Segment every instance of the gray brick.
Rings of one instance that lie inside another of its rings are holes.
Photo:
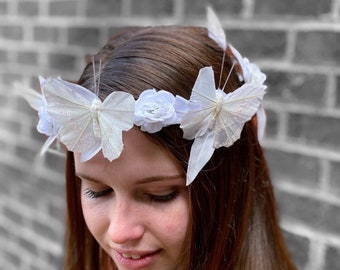
[[[248,58],[253,62],[255,60],[252,58],[275,59],[281,59],[285,54],[287,40],[286,39],[286,32],[282,31],[272,31],[252,30],[248,30],[238,29],[236,30],[227,30],[227,34],[229,42],[230,43],[239,50],[241,54]]]
[[[0,108],[5,108],[7,106],[9,99],[9,97],[6,91],[7,91],[7,88],[5,89],[0,88]]]
[[[340,270],[340,265],[339,261],[340,255],[340,248],[332,247],[328,247],[326,251],[326,255],[325,264],[326,264],[324,270]]]
[[[329,187],[329,191],[333,194],[337,196],[340,196],[340,163],[338,162],[331,162],[331,170]]]
[[[121,2],[124,0],[87,0],[87,7],[86,14],[90,17],[99,17],[106,16],[110,17],[115,15],[119,15],[121,12]]]
[[[49,239],[57,241],[59,240],[59,236],[58,233],[54,227],[53,224],[46,224],[41,222],[37,220],[33,220],[32,222],[33,230],[38,234],[41,236],[47,238],[45,239]]]
[[[317,74],[291,73],[276,71],[269,71],[271,72],[266,72],[267,76],[267,80],[269,87],[266,97],[271,98],[276,100],[287,104],[296,103],[318,106],[319,107],[324,105],[325,97],[325,91],[327,83],[327,79],[325,75]]]
[[[274,182],[279,180],[286,181],[293,183],[297,183],[307,185],[311,187],[317,188],[318,186],[319,175],[320,167],[318,159],[311,157],[307,157],[303,155],[292,153],[288,153],[276,150],[267,149],[265,152],[271,172],[271,177]]]
[[[132,6],[132,14],[148,16],[156,17],[165,16],[169,16],[173,15],[174,9],[174,1],[172,0],[160,0],[156,1],[152,0],[134,0]]]
[[[17,268],[12,268],[15,269],[20,269],[21,262],[21,258],[20,254],[16,254],[6,250],[0,250],[0,258],[4,259],[4,260],[9,262]]]
[[[315,115],[308,115],[291,113],[289,116],[289,121],[288,134],[292,139],[302,140],[308,144],[335,150],[336,149],[340,149],[340,119],[333,117],[326,117]]]
[[[44,166],[48,167],[46,168],[54,169],[54,170],[59,172],[63,172],[65,168],[65,158],[61,156],[54,154],[50,152],[48,152],[45,154],[44,161]],[[59,146],[61,147],[60,152],[63,153],[64,151],[64,150],[63,146]],[[61,182],[63,182],[62,180]]]
[[[37,243],[35,243],[32,241],[27,240],[21,237],[20,237],[18,242],[20,246],[20,247],[24,248],[27,253],[31,256],[37,257],[38,255],[39,257],[39,252],[38,250]]]
[[[331,11],[332,0],[325,0],[321,1],[317,0],[298,0],[300,1],[292,0],[281,1],[279,0],[256,0],[254,5],[256,14],[267,15],[284,15],[313,16],[322,15]]]
[[[42,192],[48,192],[50,196],[51,195],[62,196],[64,192],[65,180],[62,174],[61,173],[60,179],[56,179],[53,181],[50,179],[46,179],[46,177],[39,177],[38,176],[36,186],[37,184],[37,189]],[[63,172],[61,168],[56,167],[55,170],[61,172]]]
[[[37,154],[37,151],[35,151],[26,147],[18,145],[16,145],[15,148],[15,152],[16,156],[22,160],[29,162],[32,161]]]
[[[76,27],[72,27],[68,29],[68,42],[70,45],[85,46],[91,46],[95,47],[99,46],[99,44],[100,32],[98,28],[88,28]]]
[[[65,205],[63,204],[57,205],[53,203],[49,203],[48,206],[48,214],[53,217],[57,219],[57,220],[64,221],[65,219]],[[64,179],[60,179],[60,183],[61,181],[64,185],[65,184],[65,180]],[[63,194],[63,192],[60,193]]]
[[[66,0],[62,1],[53,1],[49,3],[49,14],[52,16],[76,16],[77,12],[77,6],[79,2],[78,0]]]
[[[8,61],[8,54],[6,50],[2,49],[0,51],[0,62],[5,63]]]
[[[55,27],[50,27],[40,26],[36,26],[38,27],[34,27],[33,32],[34,41],[50,42],[53,43],[57,42],[59,38],[59,29]]]
[[[238,14],[241,12],[242,8],[242,1],[236,0],[227,0],[229,1],[221,0],[212,0],[208,2],[213,8],[215,10],[219,17],[225,16],[226,14],[233,15]],[[206,12],[207,1],[205,0],[188,0],[186,1],[185,2],[185,13],[189,15],[196,15],[205,16]]]
[[[0,2],[0,15],[4,15],[8,13],[8,3],[6,2]]]
[[[23,75],[21,73],[9,72],[3,72],[5,73],[0,73],[0,82],[2,82],[2,84],[8,86],[12,86],[13,82],[16,81],[22,81]]]
[[[296,52],[295,61],[298,63],[320,65],[340,65],[340,52],[338,44],[340,44],[340,33],[336,32],[330,32],[312,31],[310,32],[299,32],[297,36],[296,47]]]
[[[22,26],[14,25],[3,25],[1,26],[0,27],[0,37],[10,40],[22,40],[23,38],[23,28]]]
[[[2,130],[6,130],[6,132],[10,132],[14,134],[20,134],[21,130],[21,127],[20,123],[11,119],[8,119],[0,118],[0,126]]]
[[[10,183],[12,188],[13,187],[16,188],[20,188],[21,184],[22,184],[21,181],[23,179],[23,175],[26,174],[22,171],[23,170],[17,167],[19,166],[12,165],[16,167],[14,167],[4,164],[0,164],[0,178],[4,180],[1,181],[6,181],[7,184]]]
[[[50,66],[52,69],[63,70],[71,71],[75,69],[76,63],[76,57],[73,55],[68,54],[64,53],[52,53],[54,54],[50,54],[49,57]]]
[[[278,114],[275,112],[271,110],[266,109],[267,121],[266,127],[265,136],[269,138],[270,137],[274,137],[278,135],[278,129],[279,121]]]
[[[22,223],[23,219],[20,213],[20,209],[15,210],[8,206],[5,206],[3,209],[3,215],[14,223]]]
[[[336,234],[340,234],[340,207],[338,206],[332,205],[326,202],[322,202],[310,197],[302,197],[285,192],[281,191],[277,191],[276,194],[280,211],[282,217],[289,217],[304,223],[310,227],[320,231],[325,232]]]
[[[340,77],[337,77],[336,79],[337,83],[336,92],[336,106],[339,107],[340,107]]]
[[[288,247],[290,253],[295,264],[298,269],[304,269],[308,261],[309,257],[309,246],[310,242],[308,238],[299,236],[300,235],[293,234],[287,231],[283,231]]]
[[[18,63],[28,65],[37,65],[38,63],[38,54],[36,52],[28,51],[21,51],[19,52],[18,53]]]
[[[48,254],[47,257],[48,259],[47,260],[49,264],[55,266],[55,269],[63,269],[63,257],[61,256],[56,255],[52,254]]]
[[[36,1],[19,1],[18,4],[18,14],[24,16],[37,16],[39,12],[39,3]]]

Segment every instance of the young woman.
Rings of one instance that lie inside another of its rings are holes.
[[[60,79],[41,81],[48,113],[58,131],[53,134],[59,137],[68,149],[66,178],[67,182],[67,215],[65,269],[147,269],[168,270],[183,269],[187,270],[238,269],[295,269],[288,252],[279,226],[275,200],[266,162],[258,137],[258,131],[262,128],[260,116],[264,88],[261,76],[251,80],[252,71],[263,76],[256,67],[241,58],[235,49],[228,45],[222,49],[208,34],[207,29],[196,27],[165,26],[129,29],[114,36],[94,57],[92,62],[87,65],[77,85],[65,82]],[[93,92],[102,101],[93,98]],[[66,99],[73,99],[71,106]]]

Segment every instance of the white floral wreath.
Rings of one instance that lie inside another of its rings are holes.
[[[169,125],[179,124],[185,139],[194,140],[191,150],[187,172],[187,185],[191,184],[198,174],[209,160],[217,148],[230,146],[239,138],[244,125],[254,114],[258,113],[258,128],[259,140],[263,136],[265,123],[265,116],[262,104],[266,88],[263,84],[266,77],[255,64],[250,63],[248,59],[242,57],[235,48],[227,44],[225,34],[217,17],[209,7],[208,10],[208,34],[225,52],[228,46],[242,70],[242,74],[238,74],[244,84],[233,92],[227,94],[220,89],[215,89],[214,73],[212,67],[205,67],[200,70],[191,94],[190,101],[164,90],[147,89],[142,92],[136,101],[130,93],[118,91],[113,92],[102,102],[95,93],[79,85],[64,81],[60,78],[40,78],[42,93],[41,95],[31,89],[24,89],[23,94],[31,106],[39,112],[39,118],[38,131],[49,137],[44,146],[42,151],[45,151],[57,137],[70,151],[81,153],[81,161],[88,161],[102,149],[104,157],[111,161],[119,157],[123,149],[122,131],[127,131],[135,125],[140,126],[141,130],[150,133],[154,133]]]

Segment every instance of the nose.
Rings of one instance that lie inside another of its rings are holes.
[[[136,202],[131,202],[127,200],[119,200],[117,199],[111,209],[110,214],[110,223],[108,231],[108,234],[111,241],[116,244],[125,244],[129,242],[137,241],[143,237],[145,230],[145,224],[143,218],[142,211],[139,206]]]

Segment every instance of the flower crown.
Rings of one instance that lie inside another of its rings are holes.
[[[60,78],[40,78],[42,95],[31,89],[24,89],[23,94],[31,106],[38,111],[40,119],[37,128],[39,132],[45,134],[49,137],[41,150],[45,152],[57,137],[70,151],[81,153],[81,162],[88,161],[102,149],[104,157],[111,161],[119,157],[123,149],[122,132],[130,130],[134,125],[139,126],[141,130],[150,133],[154,133],[169,125],[180,124],[185,139],[194,140],[192,147],[188,164],[186,185],[190,185],[218,147],[230,147],[239,138],[244,125],[248,121],[257,113],[258,119],[258,136],[260,140],[263,135],[265,123],[265,115],[262,103],[266,88],[263,84],[266,78],[256,65],[243,58],[235,48],[228,44],[222,27],[217,17],[212,10],[208,8],[208,34],[221,48],[226,53],[239,64],[241,70],[238,74],[240,81],[244,81],[243,85],[227,95],[221,88],[215,89],[214,70],[210,67],[205,67],[200,70],[192,91],[190,101],[164,90],[147,89],[142,92],[136,101],[130,93],[119,91],[113,92],[102,102],[96,94],[79,85],[64,81]]]

